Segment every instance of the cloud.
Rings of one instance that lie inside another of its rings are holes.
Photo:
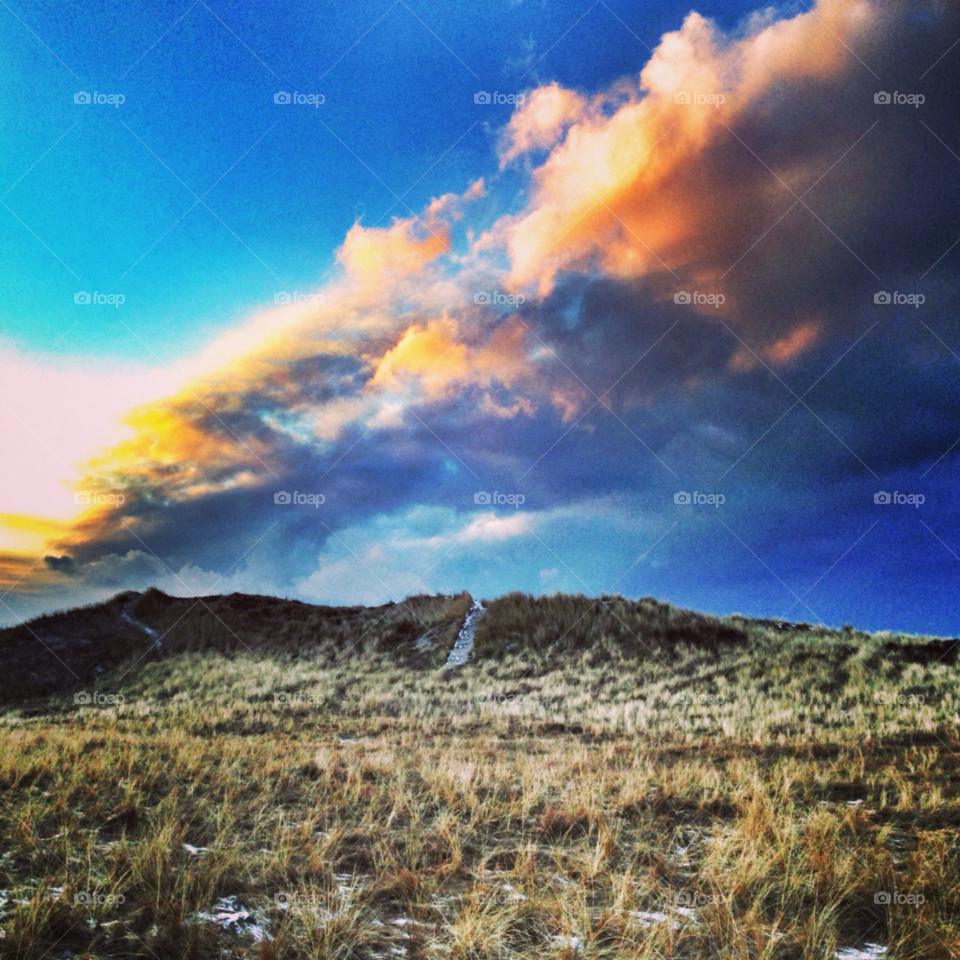
[[[474,519],[464,528],[459,532],[456,539],[462,542],[481,541],[502,541],[526,533],[531,529],[531,523],[528,515],[518,513],[512,516],[499,517],[493,514],[482,515]]]
[[[479,598],[493,596],[515,589],[539,590],[540,579],[536,571],[556,558],[543,536],[583,538],[590,528],[603,530],[606,544],[594,546],[593,582],[587,585],[569,570],[544,569],[552,589],[601,589],[615,579],[633,560],[627,538],[641,532],[647,537],[657,524],[630,511],[625,503],[611,500],[592,500],[555,508],[498,515],[490,511],[459,510],[448,506],[406,506],[394,512],[378,514],[342,528],[315,559],[315,569],[292,586],[294,596],[317,603],[356,603],[377,604],[422,592],[452,593],[466,588]]]
[[[386,227],[351,226],[337,254],[338,271],[310,303],[266,307],[170,371],[118,371],[97,388],[94,373],[69,369],[44,382],[49,366],[15,357],[7,361],[17,386],[17,418],[0,413],[0,439],[9,450],[28,442],[30,466],[10,478],[0,577],[58,603],[71,589],[87,596],[156,581],[171,590],[269,589],[327,601],[379,602],[412,589],[460,589],[452,574],[420,573],[420,559],[447,565],[474,585],[510,584],[484,567],[509,556],[511,572],[541,571],[552,587],[582,589],[536,539],[573,524],[561,510],[619,497],[653,530],[680,478],[743,475],[776,484],[785,459],[832,483],[867,461],[875,472],[934,461],[951,443],[943,356],[917,347],[917,327],[892,306],[875,333],[874,289],[911,289],[954,240],[960,209],[954,157],[942,146],[959,140],[953,101],[919,78],[960,30],[955,6],[822,0],[813,9],[787,18],[758,14],[732,35],[695,13],[664,37],[640,72],[590,95],[549,83],[531,92],[502,133],[498,159],[530,180],[519,209],[482,223],[483,178]],[[471,492],[497,486],[525,493],[538,513],[468,513]],[[958,324],[948,309],[934,319],[935,293],[949,304],[956,284],[927,278],[928,320],[942,342],[953,343]],[[602,557],[604,522],[563,540],[605,575],[618,572]],[[874,103],[877,73],[887,87],[928,93],[925,110]],[[273,503],[275,490],[323,492],[325,507],[308,513]],[[785,422],[804,441],[801,453],[779,436],[778,418],[809,384],[818,388]],[[905,423],[888,403],[902,389],[917,396],[917,420]],[[74,505],[73,491],[122,492],[124,504]],[[524,304],[474,303],[479,288],[523,292]],[[942,91],[959,87],[955,58],[946,57],[932,73]],[[819,379],[841,349],[850,348],[843,383]],[[679,292],[724,296],[721,304],[674,302]],[[882,375],[897,363],[906,387]],[[756,460],[767,443],[776,455]]]
[[[73,572],[74,568],[74,563],[72,558],[68,556],[56,556],[48,555],[43,558],[48,569],[58,573],[69,574]]]
[[[496,380],[508,389],[529,376],[529,366],[524,347],[525,328],[517,323],[506,322],[498,325],[492,331],[486,330],[487,340],[473,343],[460,332],[458,323],[450,317],[422,326],[413,325],[406,330],[398,343],[381,358],[369,383],[371,387],[397,389],[414,378],[423,392],[429,396],[437,396],[451,389],[460,389],[471,384],[489,388]]]
[[[89,363],[32,356],[5,344],[0,346],[0,383],[4,384],[0,405],[0,448],[12,457],[0,476],[0,498],[5,512],[0,523],[0,550],[42,550],[42,544],[53,534],[67,530],[70,518],[79,512],[72,491],[80,488],[84,473],[79,465],[95,451],[116,441],[122,416],[134,405],[171,390],[177,384],[175,371],[105,365],[94,371]]]
[[[340,602],[378,604],[419,592],[454,592],[457,578],[450,571],[495,563],[497,544],[522,537],[531,531],[534,522],[528,513],[499,517],[492,513],[462,514],[450,508],[413,507],[391,514],[382,514],[349,527],[330,540],[319,558],[314,572],[296,581],[294,588],[298,596],[317,602]]]
[[[561,138],[565,127],[584,115],[585,101],[575,92],[561,87],[555,82],[534,90],[523,105],[515,111],[502,135],[500,157],[501,167],[523,154],[531,151],[549,149]]]
[[[956,35],[959,24],[955,5],[822,0],[813,9],[786,19],[755,18],[741,35],[727,36],[701,15],[691,12],[680,30],[666,34],[638,76],[591,97],[565,101],[566,134],[532,174],[531,200],[520,213],[501,219],[477,244],[503,241],[509,253],[508,288],[548,296],[565,273],[589,273],[622,280],[645,278],[651,295],[668,301],[678,290],[725,294],[724,306],[700,313],[723,320],[768,351],[770,363],[786,362],[847,323],[853,300],[891,281],[891,271],[928,268],[949,245],[960,208],[956,189],[944,192],[936,185],[955,180],[955,160],[936,138],[951,144],[958,125],[942,90],[956,88],[956,58],[938,63],[936,77],[917,81],[943,53],[941,37]],[[873,95],[899,79],[917,94],[927,90],[926,112],[875,105]],[[539,126],[520,112],[508,154],[535,144]],[[544,124],[543,148],[559,137],[559,125]],[[561,100],[553,84],[541,89],[547,103]]]
[[[446,225],[434,214],[435,207],[428,211],[428,221],[395,219],[393,226],[386,228],[364,228],[358,222],[348,231],[337,257],[349,275],[366,283],[383,281],[385,275],[413,274],[436,257],[446,252],[449,246],[449,236]]]

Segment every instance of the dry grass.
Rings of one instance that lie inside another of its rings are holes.
[[[0,890],[0,957],[91,957],[492,958],[607,957],[827,958],[841,945],[886,943],[890,960],[940,960],[960,952],[960,776],[956,676],[950,647],[929,647],[901,638],[702,618],[645,601],[509,598],[495,602],[477,632],[477,661],[456,670],[436,668],[450,642],[451,603],[462,612],[470,598],[416,602],[417,630],[399,629],[407,614],[381,608],[391,640],[358,611],[352,635],[342,614],[324,614],[330,636],[281,641],[223,649],[182,636],[176,651],[100,673],[97,690],[125,698],[122,706],[76,706],[71,690],[9,710],[0,739]],[[243,921],[228,930],[200,917],[224,897],[249,910],[273,938],[257,942]],[[156,627],[171,610],[156,596],[136,614]],[[875,903],[881,891],[913,897],[913,903]],[[104,902],[76,903],[78,892]],[[434,649],[414,651],[424,635]]]

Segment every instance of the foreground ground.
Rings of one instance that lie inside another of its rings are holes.
[[[216,618],[237,642],[172,628],[180,602],[148,596],[129,609],[168,643],[157,652],[150,636],[114,664],[67,662],[67,670],[93,670],[94,684],[56,689],[37,665],[29,697],[10,696],[0,736],[0,957],[546,958],[555,957],[828,958],[873,943],[887,947],[886,960],[960,956],[960,747],[955,646],[914,639],[703,617],[644,601],[507,598],[489,605],[470,664],[452,670],[441,666],[468,597],[343,614],[326,612],[311,643],[277,620],[259,644],[220,606]]]

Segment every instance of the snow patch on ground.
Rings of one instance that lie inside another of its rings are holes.
[[[458,634],[457,639],[446,660],[446,666],[453,666],[465,664],[472,650],[474,642],[474,635],[477,623],[486,612],[481,602],[474,600],[467,612],[462,626]]]
[[[672,919],[665,913],[654,911],[627,911],[627,915],[639,922],[641,926],[648,928],[661,923],[668,923],[672,929],[676,930],[681,928],[683,921]],[[697,922],[691,916],[691,922]]]
[[[877,944],[871,943],[867,943],[859,947],[848,947],[837,950],[834,955],[835,960],[880,960],[887,954],[887,947]]]
[[[267,920],[242,905],[237,896],[221,897],[210,911],[201,911],[196,916],[197,922],[214,922],[222,929],[243,936],[247,936],[258,942],[273,939],[268,929]]]
[[[122,618],[155,640],[155,648],[158,653],[162,653],[161,641],[156,631],[132,616],[129,609],[138,598],[134,597],[125,604],[121,612]]]

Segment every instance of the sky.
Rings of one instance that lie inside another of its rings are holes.
[[[390,0],[336,4],[6,2],[0,17],[0,421],[0,624],[154,585],[171,594],[264,593],[329,604],[377,604],[419,593],[621,593],[708,611],[919,633],[956,634],[960,601],[960,305],[960,11],[956,2],[829,0],[756,8],[751,3],[497,0],[484,4]]]

